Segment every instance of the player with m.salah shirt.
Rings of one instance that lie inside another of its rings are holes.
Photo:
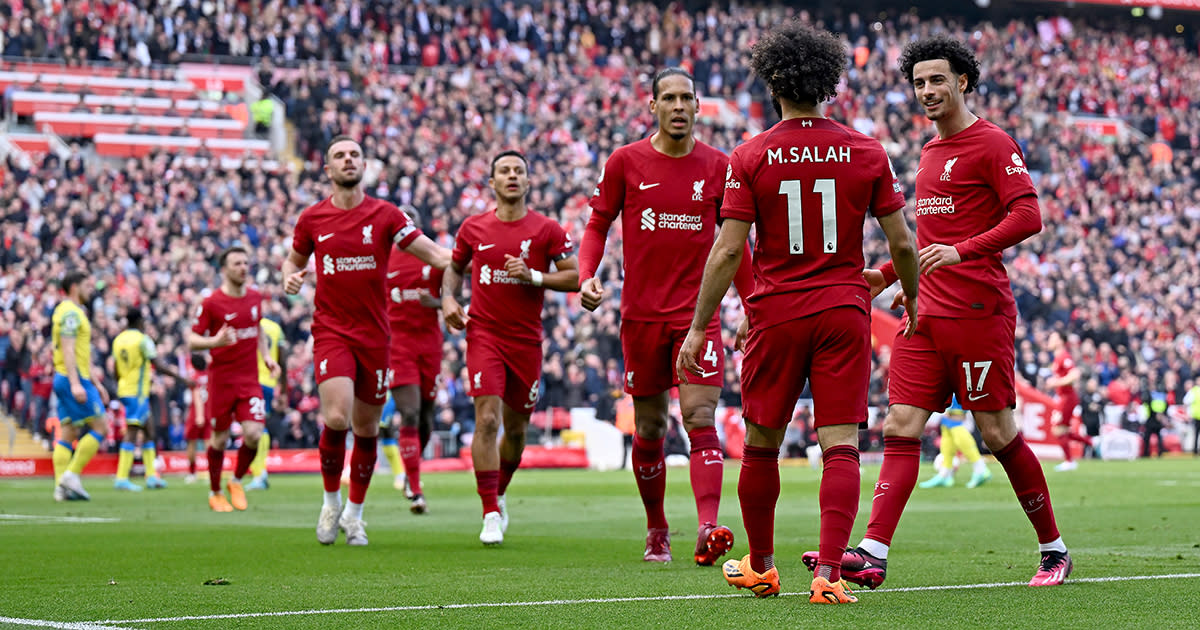
[[[376,461],[379,421],[389,385],[389,346],[381,341],[389,337],[387,310],[386,275],[393,244],[439,269],[449,264],[449,252],[429,239],[393,204],[366,196],[362,190],[364,158],[360,143],[345,135],[333,138],[326,152],[325,171],[333,185],[333,195],[303,211],[296,224],[291,251],[283,264],[284,291],[291,296],[299,292],[304,282],[310,257],[316,256],[316,282],[312,331],[315,375],[325,425],[318,445],[325,495],[316,531],[319,543],[333,544],[340,529],[346,533],[346,544],[360,546],[368,544],[361,513]],[[346,432],[352,427],[354,433],[348,501],[341,507],[340,479],[345,460]]]
[[[782,121],[734,150],[726,179],[721,231],[707,261],[691,327],[679,353],[677,368],[682,379],[701,372],[704,329],[730,284],[752,224],[757,234],[753,256],[755,286],[739,338],[746,337],[742,374],[743,413],[746,423],[745,447],[738,490],[750,553],[740,561],[730,559],[722,566],[727,582],[762,597],[779,593],[780,584],[773,553],[775,510],[780,490],[779,449],[806,381],[810,384],[815,403],[814,423],[822,451],[823,471],[820,486],[820,564],[810,590],[810,603],[839,604],[858,601],[840,583],[840,565],[858,508],[860,481],[858,426],[866,419],[871,356],[869,287],[863,278],[863,224],[869,215],[880,223],[909,293],[916,296],[918,269],[914,241],[900,211],[906,203],[887,155],[878,141],[823,117],[819,104],[834,97],[844,69],[844,45],[831,33],[794,23],[773,29],[753,46],[753,72],[765,78]],[[910,333],[916,326],[916,299],[909,299]]]
[[[680,413],[691,444],[690,475],[699,523],[694,559],[698,565],[711,565],[732,546],[732,531],[717,523],[723,475],[723,453],[715,427],[715,410],[724,380],[725,351],[717,314],[708,324],[702,361],[705,369],[688,383],[680,383],[674,371],[675,358],[690,323],[706,255],[714,238],[729,160],[722,152],[695,139],[693,132],[698,103],[692,76],[678,67],[661,70],[653,80],[650,110],[658,119],[658,130],[648,138],[616,149],[605,164],[590,203],[592,211],[580,248],[581,305],[595,311],[606,295],[596,274],[611,224],[621,217],[624,261],[624,280],[620,298],[622,352],[624,360],[624,390],[633,397],[635,422],[632,455],[635,478],[646,514],[647,531],[643,561],[666,562],[672,560],[668,522],[664,511],[665,475],[664,439],[668,428],[669,390],[678,384]],[[747,255],[734,282],[743,301],[753,287]]]
[[[937,36],[907,44],[901,58],[901,69],[939,135],[923,147],[916,176],[916,224],[921,267],[921,315],[917,332],[911,339],[895,338],[889,373],[889,410],[883,424],[885,453],[864,541],[843,555],[842,574],[847,580],[874,588],[884,581],[888,549],[904,507],[917,481],[921,432],[931,413],[946,409],[953,394],[973,416],[986,444],[1005,469],[1020,504],[1037,533],[1041,562],[1029,586],[1060,585],[1072,571],[1072,560],[1058,531],[1042,467],[1018,430],[1013,411],[1016,402],[1014,366],[1016,306],[1003,262],[1002,252],[1041,231],[1040,206],[1019,147],[1003,130],[971,113],[963,99],[979,83],[979,64],[971,50],[959,40]],[[874,296],[894,282],[896,273],[887,265],[865,272]],[[803,560],[812,567],[816,554],[805,553]],[[894,303],[904,301],[902,291]]]
[[[484,512],[480,541],[486,545],[501,544],[509,520],[504,498],[509,484],[520,463],[525,441],[525,431],[538,398],[542,360],[542,312],[545,288],[570,292],[578,289],[577,262],[570,237],[557,222],[525,206],[529,185],[528,162],[520,152],[504,150],[492,160],[489,183],[497,199],[495,210],[466,218],[456,237],[452,263],[443,276],[442,308],[448,330],[467,330],[467,393],[474,398],[476,427],[471,447],[476,481]],[[471,300],[469,316],[456,299],[468,264],[471,268]],[[504,428],[503,439],[497,439],[501,422]]]

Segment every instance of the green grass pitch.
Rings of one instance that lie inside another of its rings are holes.
[[[830,626],[853,628],[1196,628],[1200,620],[1200,459],[1181,457],[1137,462],[1083,462],[1075,473],[1048,472],[1057,521],[1076,562],[1072,579],[1062,587],[1034,589],[1024,586],[1038,561],[1033,530],[1021,512],[998,463],[989,463],[997,477],[979,489],[965,490],[966,469],[953,489],[915,490],[893,545],[887,582],[878,591],[859,590],[860,602],[846,607],[807,604],[808,574],[799,555],[817,546],[819,474],[804,466],[784,466],[776,530],[776,554],[785,596],[760,600],[726,585],[717,567],[697,568],[691,560],[697,524],[686,469],[669,469],[667,504],[675,561],[663,566],[641,562],[645,522],[631,472],[521,470],[508,491],[511,524],[502,547],[485,549],[478,540],[482,516],[470,473],[426,474],[429,514],[414,516],[386,473],[377,475],[365,511],[369,547],[319,546],[313,534],[322,490],[318,476],[272,476],[270,491],[250,493],[248,512],[210,513],[204,484],[187,486],[175,476],[166,490],[133,494],[114,491],[109,478],[85,477],[92,502],[54,504],[49,480],[0,480],[0,627],[195,629],[288,628],[789,628]],[[736,494],[738,463],[727,464],[721,518],[736,534],[732,558],[747,552]],[[864,532],[877,465],[864,469],[862,502],[851,544]],[[203,585],[212,578],[224,578],[228,585]]]

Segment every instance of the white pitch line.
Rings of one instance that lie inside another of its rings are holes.
[[[133,629],[109,625],[103,625],[93,622],[62,622],[34,619],[27,619],[6,617],[0,616],[0,624],[5,624],[53,628],[61,630],[131,630]]]
[[[19,521],[26,522],[31,521],[49,523],[108,523],[119,522],[119,518],[93,517],[76,517],[66,516],[44,515],[4,514],[0,514],[0,521]]]
[[[720,594],[602,598],[513,602],[469,603],[454,604],[332,609],[204,615],[118,620],[101,620],[89,623],[100,624],[139,624],[204,620],[241,619],[271,617],[355,613],[390,612],[544,606],[662,601],[699,600],[747,597],[746,593]],[[1017,586],[1027,586],[1028,582],[999,582],[978,584],[908,587],[875,590],[875,593],[945,590],[984,589]],[[1104,577],[1071,579],[1068,583],[1092,583],[1135,580],[1179,579],[1200,578],[1200,573],[1184,573],[1180,574]],[[781,596],[809,596],[808,592],[781,593]]]

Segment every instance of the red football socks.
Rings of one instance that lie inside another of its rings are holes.
[[[208,472],[210,479],[210,488],[212,492],[217,493],[221,491],[220,483],[223,465],[224,449],[218,450],[211,447],[207,447]]]
[[[878,480],[875,486],[871,513],[865,537],[886,545],[890,545],[902,513],[918,479],[920,459],[920,440],[916,438],[898,437],[884,437],[884,457]]]
[[[234,479],[239,480],[247,474],[249,468],[257,454],[257,444],[253,447],[248,447],[244,442],[239,448],[237,454],[237,458],[234,471]]]
[[[374,436],[363,436],[355,435],[350,461],[350,477],[348,497],[349,502],[357,504],[363,503],[372,478],[378,456],[377,449],[378,438]]]
[[[513,461],[501,458],[498,482],[497,494],[502,495],[506,494],[507,488],[512,479],[514,474],[520,465],[520,460]]]
[[[723,454],[715,427],[700,427],[688,433],[691,446],[689,466],[691,482],[696,504],[699,524],[717,523],[723,478]]]
[[[477,486],[477,492],[481,498],[484,516],[492,512],[500,512],[497,497],[498,493],[499,471],[495,470],[484,471],[476,470],[475,474]]]
[[[828,578],[831,583],[841,579],[840,570],[842,555],[847,545],[858,509],[860,494],[860,458],[858,448],[847,445],[832,446],[823,453],[823,470],[819,490],[820,520],[819,555],[818,564],[830,567],[832,571]]]
[[[633,440],[632,463],[638,488],[647,516],[647,528],[667,528],[668,525],[663,505],[665,494],[666,477],[663,439],[651,440],[639,436],[635,433]]]
[[[779,449],[747,446],[744,452],[738,486],[738,494],[749,548],[751,568],[760,573],[769,569],[764,560],[773,555],[773,541],[776,505],[780,492],[779,459]]]
[[[402,426],[399,431],[399,437],[398,441],[400,456],[411,491],[416,494],[421,494],[420,475],[421,453],[419,431],[417,427]]]
[[[1045,476],[1039,461],[1019,432],[1016,437],[1006,446],[994,452],[994,455],[1004,468],[1016,495],[1037,534],[1039,543],[1049,543],[1058,539],[1060,535],[1054,517]]]
[[[341,475],[345,460],[345,438],[347,430],[336,430],[325,427],[322,431],[319,441],[318,447],[323,484],[326,492],[339,492]]]

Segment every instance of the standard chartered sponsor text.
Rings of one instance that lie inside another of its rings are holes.
[[[917,200],[916,216],[943,214],[955,214],[955,207],[952,197],[946,196],[942,197],[928,197]]]
[[[344,272],[375,269],[376,266],[375,256],[357,256],[355,257],[340,257],[336,259],[335,263],[337,272]]]
[[[703,222],[702,216],[683,213],[660,213],[658,216],[657,226],[661,229],[700,230]]]

